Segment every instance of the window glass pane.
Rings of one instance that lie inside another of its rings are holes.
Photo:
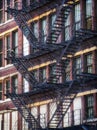
[[[10,44],[10,36],[7,36],[6,39],[6,52],[5,53],[7,58],[9,57]],[[7,65],[8,64],[10,63],[10,60],[7,59]]]
[[[12,48],[14,51],[16,55],[18,52],[18,31],[14,31],[12,35]]]
[[[4,116],[4,130],[10,130],[10,113],[5,113]]]
[[[12,79],[12,91],[16,93],[17,93],[18,85],[18,81],[17,76],[13,76]]]
[[[46,79],[46,68],[42,68],[41,67],[39,76],[40,78],[40,82],[44,82]]]
[[[86,17],[91,17],[92,15],[92,0],[86,0]]]
[[[70,15],[69,15],[65,23],[65,41],[69,40],[70,38]]]
[[[4,8],[3,7],[3,0],[0,0],[0,9]]]
[[[41,37],[42,43],[44,43],[46,39],[47,33],[47,25],[46,18],[45,18],[41,20]]]
[[[0,100],[2,100],[2,83],[0,83]]]
[[[88,54],[90,55],[86,55],[86,65],[85,63],[86,67],[86,72],[88,73],[92,73],[93,71],[93,66],[92,65],[93,61],[92,54]]]
[[[76,4],[78,5],[75,5],[75,23],[76,29],[77,31],[80,27],[80,17],[81,19],[80,14],[81,16],[80,12],[81,14],[80,9],[80,4]]]
[[[6,80],[6,86],[5,90],[6,88],[6,93],[9,93],[10,91],[10,80]]]
[[[79,74],[81,71],[81,58],[80,57],[75,59],[75,64],[76,74]],[[75,70],[74,69],[74,71],[75,71]]]
[[[93,95],[89,95],[87,96],[86,97],[86,112],[87,118],[93,118],[94,116],[94,111],[93,106],[94,108],[93,103],[94,105],[94,99]]]
[[[29,54],[29,43],[26,37],[23,35],[23,54],[24,56]]]

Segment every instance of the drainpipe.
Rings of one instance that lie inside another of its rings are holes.
[[[86,126],[82,125],[83,130],[88,130],[88,128]]]

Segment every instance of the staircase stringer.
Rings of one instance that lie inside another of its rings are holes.
[[[22,98],[18,96],[19,95],[15,93],[9,94],[11,93],[7,94],[11,99],[13,103],[19,112],[25,120],[27,122],[28,122],[30,128],[32,128],[32,130],[36,130],[40,128],[41,130],[42,128],[39,123],[38,120],[35,119],[35,118],[28,107],[27,106],[25,100],[24,100],[22,96]]]
[[[32,87],[35,87],[38,83],[38,82],[35,78],[33,73],[27,70],[29,69],[23,64],[25,63],[21,62],[23,61],[18,58],[15,58],[14,52],[11,52],[10,55],[10,59],[16,68],[18,72],[19,71],[23,77],[27,80]]]
[[[19,10],[12,9],[8,7],[7,12],[13,16],[17,24],[23,33],[26,37],[29,42],[33,48],[36,48],[37,43],[38,45],[38,40],[35,36],[30,27],[28,26],[27,19],[23,18],[26,16],[23,16],[24,14],[21,15],[21,11],[20,13]]]
[[[53,121],[55,121],[53,119],[55,118],[56,120],[56,115],[57,115],[60,109],[62,104],[63,104],[64,100],[66,103],[67,98],[70,94],[71,93],[72,93],[73,86],[76,81],[77,80],[72,80],[69,86],[67,91],[61,94],[59,99],[55,99],[58,101],[59,101],[59,102],[55,111],[53,115],[49,121],[47,127],[50,127],[51,126]],[[70,103],[66,109],[66,110],[62,112],[57,123],[58,124],[52,124],[55,125],[54,128],[58,128],[60,124],[67,112],[70,107],[78,92],[76,91],[75,91],[72,96],[73,96],[71,99]]]
[[[68,17],[68,16],[70,13],[74,4],[74,0],[73,2],[72,0],[73,3],[71,4],[68,3],[68,0],[62,0],[62,3],[60,7],[58,7],[58,10],[56,18],[51,30],[50,31],[50,32],[47,37],[46,43],[49,44],[51,41],[53,45],[54,42],[55,44],[58,38],[65,26],[65,23]],[[67,10],[67,14],[66,15],[63,13],[65,9],[66,12]],[[64,14],[64,16],[60,16],[63,15]]]

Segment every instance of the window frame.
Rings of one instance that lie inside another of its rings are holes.
[[[88,94],[90,95],[86,95],[85,98],[86,106],[85,104],[86,108],[85,106],[86,114],[86,118],[89,119],[94,118],[94,100],[93,102],[94,98],[93,94]]]

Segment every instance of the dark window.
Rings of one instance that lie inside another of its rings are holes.
[[[89,119],[94,117],[94,112],[93,107],[94,99],[93,95],[90,95],[86,96],[86,117],[89,118]]]
[[[50,16],[49,28],[49,32],[51,30],[54,24],[56,17],[55,13],[51,15]],[[53,41],[53,35],[52,33],[51,42]]]
[[[8,9],[6,8],[10,6],[10,0],[6,0],[5,3],[5,7],[6,11]],[[9,13],[5,12],[5,20],[9,20],[11,17]]]
[[[41,41],[43,44],[46,40],[47,32],[47,25],[46,18],[42,18],[44,19],[41,19],[41,34],[40,35]]]
[[[16,55],[17,53],[18,55],[18,31],[14,31],[12,34],[12,49]]]
[[[1,38],[0,41],[0,67],[2,67],[2,61],[3,51],[2,53],[3,49],[3,42]]]
[[[10,80],[6,80],[5,83],[5,93],[9,93],[10,91]]]
[[[86,0],[86,17],[87,25],[87,29],[92,29],[92,0]]]
[[[81,58],[79,57],[75,59],[75,66],[74,64],[75,68],[73,71],[73,74],[77,74],[81,73]]]
[[[12,77],[12,91],[16,93],[17,93],[18,85],[18,80],[17,75],[16,75]]]
[[[65,23],[65,32],[64,30],[65,34],[64,37],[66,38],[64,38],[65,40],[66,41],[70,39],[70,15],[69,15]],[[65,13],[65,12],[64,11],[64,13]]]
[[[93,64],[92,66],[93,62],[92,54],[89,54],[85,56],[85,71],[88,73],[92,73],[93,71]]]
[[[38,74],[38,70],[34,70],[32,71],[35,79],[38,80],[39,78]]]
[[[70,65],[69,63],[65,70],[65,80],[68,81],[70,80]]]
[[[3,21],[3,0],[0,0],[0,23],[4,22]]]
[[[0,100],[2,100],[2,83],[0,83]]]
[[[81,21],[80,17],[81,19],[80,15],[81,16],[80,12],[81,14],[80,8],[80,4],[79,3],[75,5],[75,28],[76,30],[80,29],[80,19]]]
[[[10,36],[8,36],[10,35],[6,36],[6,57],[9,58],[9,54],[10,48]],[[7,64],[11,63],[10,62],[10,61],[11,60],[7,59]]]
[[[46,79],[46,68],[45,67],[40,69],[39,77],[40,79],[39,80],[40,82],[44,82]]]

